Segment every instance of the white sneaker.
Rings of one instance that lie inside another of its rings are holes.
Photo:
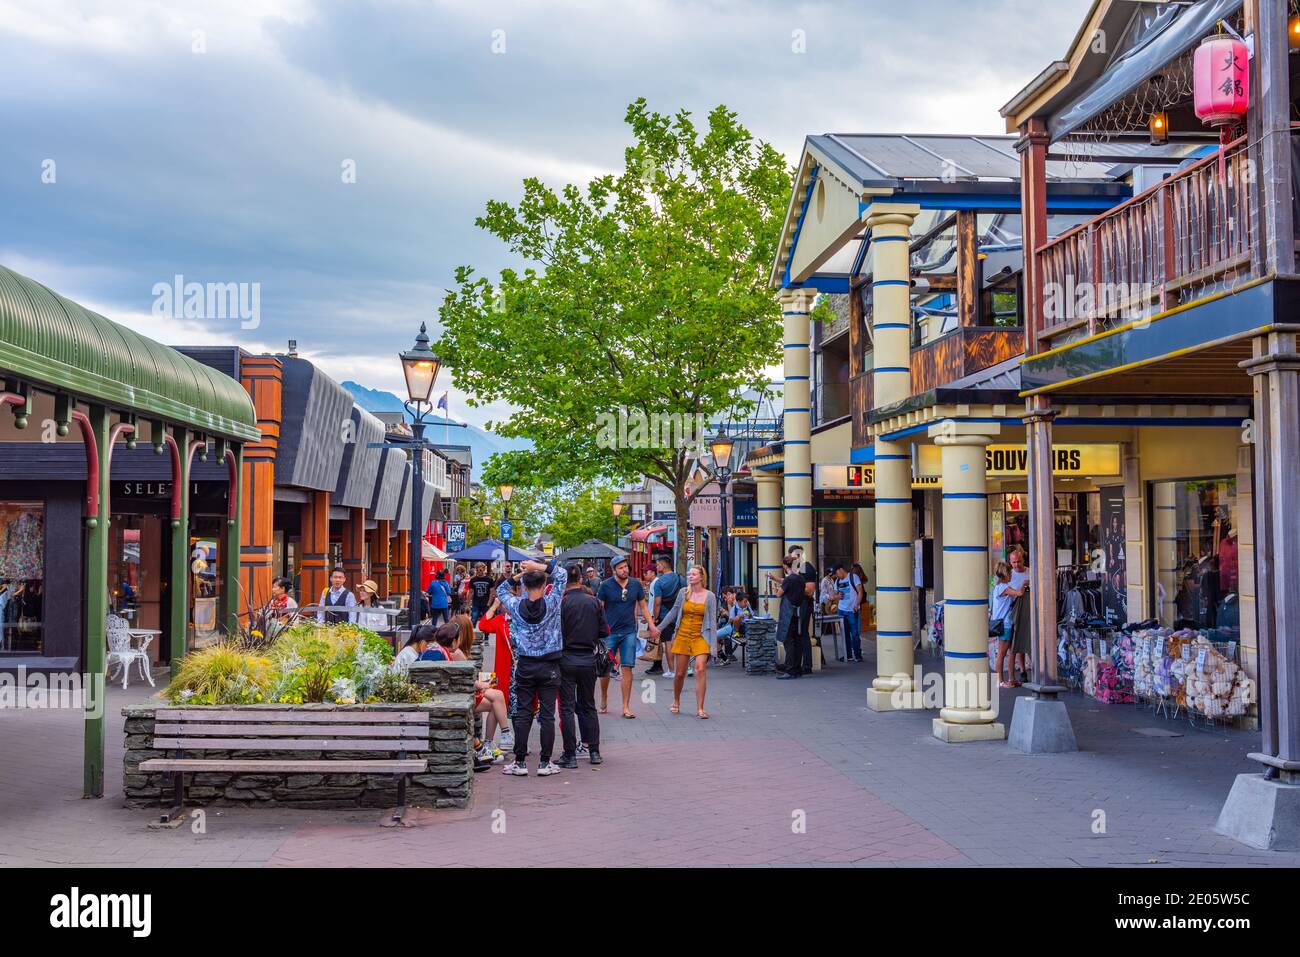
[[[529,772],[526,765],[518,763],[513,757],[510,761],[502,770],[504,774],[518,776],[527,776]]]
[[[661,677],[665,679],[671,679],[675,678],[675,672],[666,670],[662,673]]]
[[[514,741],[512,733],[503,731],[499,734],[498,743],[498,747],[503,751],[512,751],[514,747]]]
[[[563,770],[551,760],[540,765],[537,772],[538,776],[548,776],[560,773]]]

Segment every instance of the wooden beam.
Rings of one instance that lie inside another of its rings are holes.
[[[967,327],[978,325],[980,288],[977,241],[977,216],[973,211],[963,210],[956,213],[956,253],[957,259],[956,288],[959,325]]]

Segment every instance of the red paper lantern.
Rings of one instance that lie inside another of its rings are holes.
[[[1196,50],[1194,60],[1194,92],[1195,114],[1203,121],[1215,127],[1236,123],[1246,114],[1249,97],[1249,55],[1246,44],[1234,38],[1220,35],[1205,38]]]

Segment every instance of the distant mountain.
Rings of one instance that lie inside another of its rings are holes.
[[[505,438],[495,435],[475,426],[451,420],[449,431],[444,427],[448,420],[441,417],[431,417],[427,436],[435,443],[447,442],[454,445],[470,445],[473,462],[472,478],[477,481],[488,458],[495,453],[513,449],[528,449],[532,444],[526,440]],[[344,381],[342,386],[350,392],[359,406],[371,412],[405,412],[402,400],[393,393],[369,388],[352,381]]]

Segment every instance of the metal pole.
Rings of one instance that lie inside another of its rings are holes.
[[[727,578],[730,571],[729,553],[730,545],[727,524],[727,491],[730,477],[729,470],[720,470],[719,484],[720,488],[720,506],[721,524],[719,546],[719,564],[720,568],[719,581],[719,590],[728,583]]]
[[[423,505],[423,473],[422,452],[424,448],[424,423],[423,414],[413,417],[412,428],[413,473],[409,584],[410,619],[413,632],[422,619],[421,611],[423,590],[421,586],[424,532],[422,519]]]

